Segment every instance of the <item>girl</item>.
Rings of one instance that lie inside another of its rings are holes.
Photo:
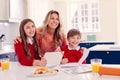
[[[20,63],[20,64],[28,66],[45,66],[46,64],[46,59],[42,58],[40,55],[40,50],[38,46],[38,44],[36,38],[36,34],[35,30],[36,30],[34,22],[30,19],[24,19],[21,23],[19,28],[20,36],[22,41],[18,41],[18,43],[14,44],[14,48],[18,58],[18,60]]]

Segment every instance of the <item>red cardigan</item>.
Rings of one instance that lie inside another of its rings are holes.
[[[17,55],[18,60],[20,63],[20,64],[28,66],[32,66],[33,62],[34,58],[35,60],[34,53],[34,45],[28,44],[29,46],[30,52],[32,57],[30,58],[32,59],[27,58],[26,53],[25,55],[24,47],[22,42],[20,42],[15,44],[14,43],[14,48]]]
[[[63,47],[62,48],[63,52],[64,50],[64,58],[67,58],[68,59],[68,63],[73,62],[78,62],[81,57],[82,57],[83,53],[83,49],[80,48],[79,50],[70,50],[68,49],[68,45],[67,45]],[[82,63],[85,64],[87,62],[85,61]]]

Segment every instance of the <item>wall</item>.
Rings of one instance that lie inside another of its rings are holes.
[[[95,34],[96,36],[96,40],[99,41],[115,41],[117,44],[117,1],[115,0],[100,0],[100,24],[101,30],[100,32],[92,33]],[[55,0],[56,9],[60,12],[63,22],[64,26],[64,30],[67,32],[66,30],[69,30],[66,28],[70,27],[66,25],[67,21],[67,6],[66,8],[67,1],[61,1]],[[86,35],[91,34],[91,33],[82,33],[82,40],[86,40]]]
[[[120,31],[119,33],[120,27],[120,7],[119,9],[120,5],[119,6],[120,1],[118,0],[100,0],[100,21],[101,31],[102,32],[94,33],[96,35],[97,39],[97,41],[114,41],[119,44],[120,44],[120,36],[119,38]],[[65,2],[57,3],[57,1],[53,2],[52,2],[48,0],[43,1],[43,3],[40,2],[43,0],[36,0],[36,2],[33,0],[30,0],[31,1],[30,3],[32,3],[32,2],[33,1],[34,1],[34,6],[33,4],[31,5],[32,6],[28,5],[29,7],[28,11],[29,13],[29,17],[30,17],[35,20],[36,24],[37,22],[37,26],[43,25],[42,24],[43,20],[48,11],[52,9],[57,10],[60,12],[61,19],[63,24],[63,28],[66,34],[67,32],[67,30],[69,26],[67,26],[67,8],[66,6],[67,2]],[[19,29],[18,28],[19,25],[15,23],[10,23],[6,25],[0,23],[0,34],[3,33],[5,33],[6,37],[6,42],[5,40],[4,44],[13,44],[13,39],[17,36],[18,36],[19,33],[18,32]],[[82,40],[86,40],[86,35],[90,33],[82,33]]]
[[[3,43],[3,45],[13,45],[13,40],[17,37],[19,33],[18,28],[19,25],[16,23],[5,23],[1,22],[3,23],[0,22],[0,34],[5,34],[6,39]]]
[[[97,40],[114,41],[117,42],[117,14],[116,16],[117,12],[117,4],[116,0],[100,0],[100,20],[101,32],[100,33],[96,33],[97,37]]]
[[[62,27],[65,33],[68,31],[68,27],[70,26],[67,26],[67,17],[68,19],[67,12],[67,5],[66,7],[67,3],[63,1],[58,1],[56,2],[55,0],[54,4],[55,6],[54,10],[57,10],[59,12],[61,21],[63,26],[64,27]]]
[[[120,46],[120,30],[119,32],[120,28],[120,0],[117,0],[117,42]]]
[[[52,5],[53,7],[52,2],[49,1],[51,0],[27,0],[28,4],[28,17],[32,19],[33,19],[36,25],[36,27],[37,27],[41,26],[45,17],[49,10],[53,9]]]

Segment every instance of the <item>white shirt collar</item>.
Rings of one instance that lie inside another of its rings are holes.
[[[71,50],[77,50],[77,52],[80,48],[80,46],[79,46],[75,48],[71,48],[68,44],[68,49]]]
[[[28,36],[27,40],[27,44],[28,43],[32,45],[33,43],[33,38],[29,38]]]

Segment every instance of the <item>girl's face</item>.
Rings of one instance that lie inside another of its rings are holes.
[[[31,22],[29,22],[24,25],[24,30],[27,37],[32,38],[35,34],[35,25]]]
[[[74,48],[77,47],[80,42],[81,37],[79,35],[75,35],[73,36],[68,38],[68,40],[70,47]]]
[[[52,13],[49,20],[48,19],[48,24],[49,28],[56,29],[59,24],[59,18],[57,14],[56,13]]]

